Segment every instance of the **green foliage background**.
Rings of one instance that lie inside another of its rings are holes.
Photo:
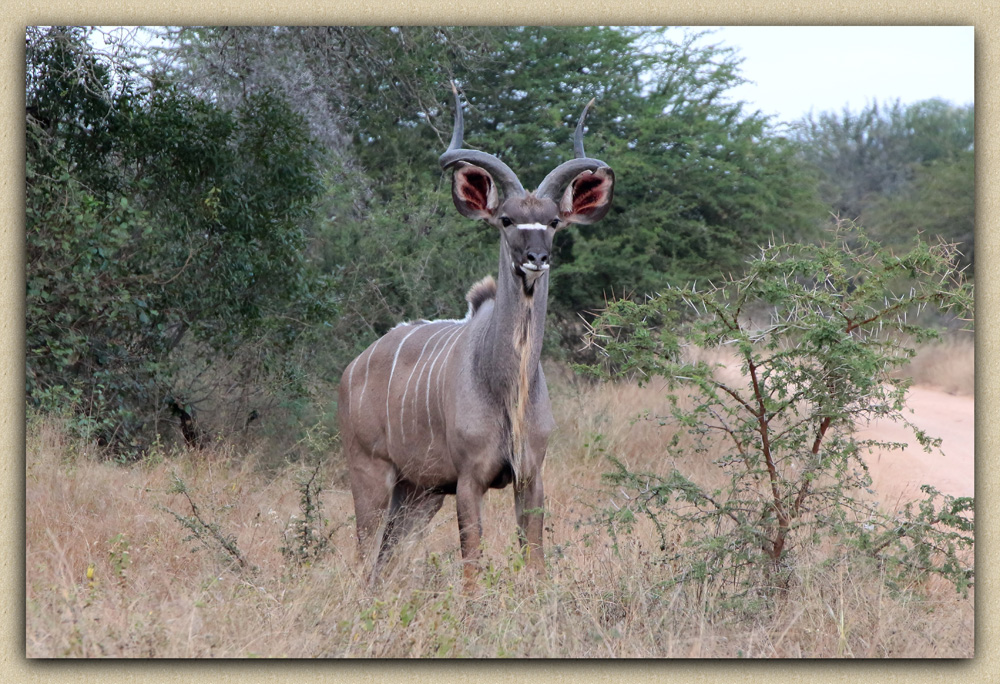
[[[968,266],[973,262],[973,110],[941,102],[880,106],[779,125],[728,96],[742,80],[737,53],[696,33],[653,28],[577,27],[279,27],[159,29],[150,48],[142,30],[118,40],[89,28],[27,28],[26,39],[27,400],[31,406],[70,413],[80,429],[136,459],[154,439],[178,438],[178,426],[199,424],[189,441],[263,426],[292,440],[303,424],[331,421],[333,389],[349,359],[402,319],[462,316],[466,288],[497,267],[497,235],[458,216],[437,160],[451,133],[453,112],[448,81],[460,84],[466,109],[466,145],[501,156],[530,188],[572,154],[570,137],[584,103],[597,98],[588,120],[586,151],[615,168],[617,184],[612,212],[598,224],[571,228],[557,235],[547,352],[578,361],[584,324],[610,297],[642,297],[675,285],[743,271],[746,258],[767,240],[821,238],[833,212],[861,218],[873,238],[903,249],[920,230],[960,242]]]

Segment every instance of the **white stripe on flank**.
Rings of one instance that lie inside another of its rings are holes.
[[[418,319],[414,321],[404,321],[397,324],[389,331],[412,324],[415,325],[421,325],[430,322],[432,322],[425,319]]]
[[[428,336],[419,356],[414,362],[404,390],[404,394],[401,401],[400,418],[401,431],[405,440],[405,424],[403,419],[405,415],[405,398],[408,393],[408,389],[414,373],[425,353],[430,341],[449,328],[444,327]],[[433,321],[429,323],[436,323],[441,321]]]
[[[463,327],[460,333],[456,337],[454,342],[448,350],[438,374],[438,379],[436,387],[436,391],[439,403],[439,411],[441,408],[442,395],[441,384],[441,378],[443,374],[443,371],[448,365],[451,353],[458,344],[459,340],[467,328]]]
[[[387,438],[386,443],[387,449],[391,449],[391,421],[389,413],[389,401],[391,394],[391,384],[400,351],[408,338],[416,332],[422,327],[422,323],[416,323],[411,331],[404,336],[400,342],[394,355],[387,386],[386,413],[386,418]]]
[[[436,353],[440,345],[445,341],[447,336],[441,333],[450,333],[454,329],[451,327],[445,327],[434,335],[442,334],[442,336],[436,340],[432,348],[428,351],[426,355],[422,355],[423,364],[419,373],[418,371],[415,387],[414,397],[412,401],[412,410],[414,414],[414,422],[415,426],[419,413],[417,407],[420,383],[424,373],[430,366],[432,358]],[[430,424],[429,416],[427,416],[428,424]]]
[[[531,223],[529,224],[518,224],[517,227],[520,230],[545,230],[548,226],[538,223]]]
[[[366,361],[365,377],[358,405],[359,410],[363,408],[363,400],[369,376],[369,370],[371,358],[374,354],[376,349],[384,337],[382,337],[374,343],[368,352],[368,357]]]
[[[351,394],[353,391],[353,373],[359,357],[353,360],[349,366],[348,372],[348,376],[347,407],[349,407],[351,403],[350,400]]]
[[[433,346],[426,356],[422,353],[421,358],[423,364],[420,371],[417,375],[414,399],[412,401],[412,407],[415,414],[416,412],[416,406],[419,393],[419,385],[424,372],[430,365],[431,358],[434,354],[445,337],[436,340]],[[453,328],[449,327],[444,327],[431,337],[436,337],[441,334],[449,332]]]
[[[430,444],[433,444],[434,434],[433,425],[429,405],[429,399],[431,380],[434,368],[438,360],[453,338],[459,333],[465,329],[464,326],[456,326],[445,341],[441,350],[437,352],[428,372],[427,382],[427,386],[425,394],[425,409],[431,434]]]

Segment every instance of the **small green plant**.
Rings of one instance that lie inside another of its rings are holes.
[[[388,602],[376,599],[373,603],[361,613],[359,617],[360,623],[364,630],[370,632],[375,628],[377,621],[387,616],[387,610]]]
[[[122,533],[118,533],[108,540],[108,548],[109,562],[115,577],[119,580],[124,580],[126,572],[131,564],[131,557],[129,553],[129,543]]]
[[[322,463],[317,463],[308,476],[301,479],[298,484],[301,516],[293,516],[283,534],[286,543],[279,548],[285,557],[298,563],[307,563],[312,562],[331,549],[330,539],[336,528],[324,534],[322,527],[328,522],[322,516],[322,503],[320,497],[322,486],[318,478]]]
[[[304,436],[297,442],[306,450],[307,458],[316,462],[315,466],[303,476],[299,478],[298,485],[300,496],[300,514],[291,517],[282,535],[285,542],[280,548],[283,555],[288,559],[300,564],[312,562],[331,550],[330,540],[333,534],[344,525],[350,524],[353,520],[348,520],[324,532],[330,521],[323,517],[321,494],[323,488],[320,473],[321,468],[325,462],[325,456],[336,449],[340,434],[332,433],[326,423],[321,421],[306,429]]]
[[[696,482],[676,467],[666,474],[634,471],[620,458],[609,456],[613,469],[604,476],[616,494],[600,518],[613,534],[629,530],[639,516],[652,520],[679,583],[717,580],[721,600],[753,601],[788,584],[792,555],[804,548],[818,549],[828,541],[831,553],[847,545],[876,557],[898,578],[936,572],[964,591],[971,585],[972,499],[944,497],[927,487],[928,500],[893,515],[882,512],[869,497],[871,481],[864,457],[875,449],[898,449],[904,445],[860,438],[857,427],[874,418],[905,423],[925,450],[935,449],[940,442],[909,423],[902,413],[909,381],[893,373],[915,354],[907,345],[933,337],[936,333],[913,323],[927,305],[962,317],[972,312],[972,287],[957,268],[954,245],[921,243],[903,257],[888,254],[850,223],[840,222],[830,243],[815,245],[767,245],[742,275],[718,286],[673,288],[643,302],[613,302],[592,326],[591,337],[607,363],[584,369],[604,377],[637,376],[641,382],[661,375],[672,389],[670,414],[658,418],[676,430],[664,449],[665,460],[682,465],[685,458],[710,458],[722,475],[723,487]],[[733,368],[693,360],[692,348],[730,351]],[[677,529],[687,530],[683,545],[672,542]]]
[[[455,596],[450,586],[444,593],[431,602],[428,607],[431,614],[431,628],[434,635],[431,648],[433,657],[447,658],[452,656],[459,641],[459,637],[465,633],[454,606]]]
[[[585,458],[590,459],[605,455],[607,449],[605,445],[606,443],[605,435],[599,432],[595,432],[588,436],[588,441],[583,443],[583,448],[585,451]]]
[[[230,567],[235,567],[241,572],[254,570],[238,547],[234,536],[223,534],[218,523],[206,521],[187,489],[186,483],[173,471],[172,476],[172,485],[167,493],[174,494],[182,494],[187,500],[191,510],[191,515],[187,516],[182,515],[164,506],[162,509],[169,513],[186,529],[191,533],[183,541],[196,541],[203,547],[211,551],[218,552],[225,563]]]

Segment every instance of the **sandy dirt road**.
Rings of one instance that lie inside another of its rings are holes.
[[[908,411],[903,415],[930,436],[942,439],[940,451],[925,452],[919,445],[909,429],[901,423],[878,421],[872,423],[859,432],[859,437],[906,443],[910,445],[904,450],[887,451],[872,454],[868,461],[875,489],[882,504],[891,509],[900,501],[923,498],[919,488],[921,484],[930,484],[943,493],[955,496],[974,496],[974,398],[969,396],[956,396],[925,387],[911,387],[907,399]]]

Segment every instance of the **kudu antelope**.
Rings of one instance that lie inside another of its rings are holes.
[[[362,353],[344,371],[339,390],[339,419],[355,505],[358,540],[362,554],[378,548],[373,573],[377,573],[393,546],[407,532],[430,521],[448,493],[455,495],[466,586],[474,585],[479,567],[482,501],[486,490],[513,484],[518,535],[530,569],[543,572],[543,505],[542,464],[554,422],[540,359],[547,305],[549,258],[554,232],[571,223],[589,224],[605,216],[612,202],[614,175],[606,163],[584,156],[582,137],[584,120],[593,100],[584,108],[574,136],[575,157],[552,170],[534,193],[525,191],[514,172],[496,156],[462,148],[464,127],[459,95],[453,84],[456,110],[453,137],[440,162],[443,169],[454,169],[451,195],[460,214],[493,225],[500,234],[499,274],[476,283],[467,293],[468,313],[463,320],[418,321],[399,324]]]

